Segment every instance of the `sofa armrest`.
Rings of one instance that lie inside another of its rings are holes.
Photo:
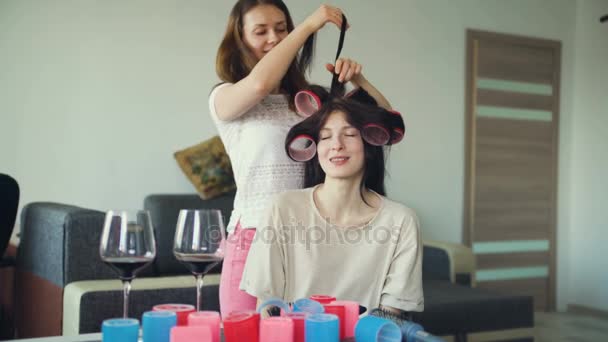
[[[28,204],[22,211],[20,244],[18,249],[17,268],[21,271],[29,272],[42,278],[50,281],[61,288],[74,281],[116,278],[116,273],[108,266],[103,263],[99,255],[99,247],[101,232],[103,228],[105,213],[98,211],[59,203],[41,202]],[[152,267],[147,267],[139,273],[143,276],[153,274]]]
[[[63,300],[63,335],[75,335],[99,331],[104,319],[122,316],[122,286],[121,281],[117,280],[85,281],[72,282],[65,288]],[[148,278],[136,278],[132,283],[129,301],[129,316],[140,319],[143,312],[151,310],[154,305],[167,303],[194,304],[196,296],[195,280],[192,275]],[[219,288],[220,274],[209,274],[204,277],[202,298],[203,310],[219,311]]]
[[[112,271],[103,265],[99,257],[99,238],[103,223],[103,213],[65,204],[42,202],[27,204],[22,211],[20,244],[18,248],[17,263],[17,268],[21,271],[29,272],[51,282],[60,287],[72,281],[84,279],[100,279],[113,277]]]
[[[475,268],[476,270],[475,256],[470,248],[460,244],[431,240],[424,240],[423,271],[426,277],[438,279],[448,280],[453,283],[457,283],[474,287],[476,283],[475,278]]]

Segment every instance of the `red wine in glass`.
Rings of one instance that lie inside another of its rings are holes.
[[[144,257],[109,257],[103,261],[112,268],[118,273],[121,280],[133,280],[138,272],[152,261]]]
[[[103,261],[114,269],[118,274],[123,284],[123,318],[128,318],[128,300],[131,287],[131,282],[135,277],[138,271],[153,261],[156,255],[156,245],[150,215],[148,211],[138,211],[135,213],[130,213],[126,211],[108,211],[106,214],[100,244],[100,256]]]
[[[199,312],[201,308],[201,294],[203,283],[203,276],[223,259],[224,254],[222,249],[225,233],[224,223],[220,210],[215,209],[197,210],[191,210],[185,209],[180,210],[176,227],[173,252],[176,258],[185,265],[196,278],[196,288],[197,292],[196,307]]]
[[[203,255],[192,255],[174,252],[176,259],[182,263],[192,274],[197,275],[204,275],[206,274],[224,259],[213,256]]]

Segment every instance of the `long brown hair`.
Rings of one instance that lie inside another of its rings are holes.
[[[293,21],[287,8],[283,1],[279,0],[239,0],[232,8],[225,33],[216,57],[216,73],[223,82],[235,83],[246,77],[251,71],[257,62],[255,57],[245,44],[243,40],[243,16],[250,10],[259,5],[273,5],[284,13],[286,20],[288,33],[294,30]],[[280,84],[280,90],[289,95],[290,108],[295,111],[294,96],[298,91],[308,86],[305,76],[305,73],[309,67],[314,53],[314,33],[306,41],[300,54],[293,60]]]
[[[361,131],[366,123],[370,123],[370,117],[375,122],[381,122],[381,118],[385,116],[385,109],[378,106],[359,102],[351,98],[332,97],[328,99],[318,111],[291,128],[285,140],[285,151],[289,155],[289,145],[297,136],[303,134],[310,135],[318,145],[320,132],[328,119],[334,112],[339,111],[344,113],[349,124]],[[381,146],[375,146],[362,139],[364,147],[364,155],[365,159],[363,177],[360,186],[361,197],[365,201],[363,195],[365,188],[370,189],[385,197],[386,193],[384,182],[386,170],[385,163],[386,158],[385,153],[389,150]],[[326,175],[320,164],[317,153],[313,158],[305,163],[304,188],[312,187],[325,182]],[[323,94],[317,91],[321,98],[327,97],[328,91]]]

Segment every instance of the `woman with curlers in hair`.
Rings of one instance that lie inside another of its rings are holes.
[[[356,301],[370,310],[379,308],[386,316],[407,319],[411,311],[422,311],[424,306],[422,283],[422,247],[418,220],[413,210],[385,197],[385,147],[398,142],[403,138],[405,129],[401,115],[378,106],[370,95],[360,89],[344,97],[340,91],[329,92],[320,87],[313,87],[299,94],[298,108],[310,116],[290,130],[285,141],[285,150],[292,159],[305,164],[305,189],[288,191],[276,196],[251,248],[240,288],[261,300],[277,297],[289,302],[316,294],[327,294],[342,300]]]

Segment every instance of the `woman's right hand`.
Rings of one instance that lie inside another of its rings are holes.
[[[342,11],[340,8],[324,4],[319,7],[315,12],[305,19],[304,23],[310,25],[313,31],[315,32],[321,29],[326,23],[330,22],[335,24],[340,29],[342,25]]]

